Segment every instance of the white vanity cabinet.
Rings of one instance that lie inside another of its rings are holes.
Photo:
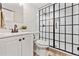
[[[5,50],[6,48],[6,55],[9,56],[18,56],[16,55],[20,56],[21,54],[21,42],[19,40],[21,39],[17,37],[11,37],[3,40],[6,40],[5,44],[6,42],[5,48],[6,46]],[[4,43],[4,42],[3,41],[3,43]]]
[[[32,56],[33,54],[33,35],[31,34],[25,34],[23,35],[13,36],[4,38],[0,38],[0,56]]]
[[[3,56],[1,55],[6,56],[12,56],[10,55],[15,56],[19,55],[17,56],[21,55],[21,42],[19,42],[19,38],[17,37],[11,37],[7,38],[4,38],[0,39],[0,56]]]
[[[22,50],[22,56],[33,56],[33,35],[29,35],[31,34],[23,36],[21,37],[23,37],[21,42]]]

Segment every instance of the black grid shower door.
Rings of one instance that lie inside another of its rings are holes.
[[[76,55],[79,55],[79,4],[78,3],[74,4],[76,3],[54,3],[56,4],[52,4],[43,8],[39,10],[39,29],[40,33],[39,38],[42,40],[46,40],[44,41],[48,40],[49,44],[49,46],[57,49],[62,50],[69,53]]]

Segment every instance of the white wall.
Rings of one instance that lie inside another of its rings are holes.
[[[38,12],[38,8],[46,4],[36,3],[25,3],[27,4],[23,4],[23,8],[24,20],[24,25],[25,23],[28,27],[27,26],[27,31],[39,31],[39,23]]]
[[[27,25],[28,27],[27,26],[27,31],[38,31],[39,29],[39,23],[38,12],[38,8],[47,4],[43,3],[26,3],[22,5],[24,6],[20,6],[19,3],[4,3],[2,4],[3,8],[6,8],[14,11],[15,13],[15,22],[18,23],[23,23]]]
[[[23,7],[18,5],[20,4],[18,3],[2,3],[2,7],[5,8],[9,9],[14,11],[15,14],[14,19],[15,17],[15,22],[18,23],[22,23],[23,21]]]
[[[14,24],[14,12],[3,9],[2,9],[4,17],[5,23],[4,22],[5,26],[3,26],[7,29],[13,28]]]

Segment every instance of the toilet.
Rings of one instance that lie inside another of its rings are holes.
[[[37,47],[36,49],[36,53],[40,56],[47,56],[46,50],[45,49],[49,47],[48,43],[49,45],[48,41],[41,40],[37,40],[35,43]]]

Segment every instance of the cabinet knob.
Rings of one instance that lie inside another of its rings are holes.
[[[25,38],[22,39],[25,40]]]
[[[21,39],[18,40],[21,41]]]
[[[78,52],[79,51],[79,47],[77,47]]]

